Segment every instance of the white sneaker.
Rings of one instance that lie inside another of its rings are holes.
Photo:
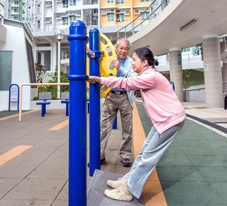
[[[107,185],[113,188],[118,188],[125,185],[127,183],[127,179],[123,177],[124,178],[117,178],[119,179],[115,181],[109,180],[107,181]]]
[[[121,186],[123,187],[120,187],[116,189],[110,190],[106,189],[104,192],[104,194],[108,197],[112,199],[124,201],[132,201],[133,197],[133,196],[125,186]]]

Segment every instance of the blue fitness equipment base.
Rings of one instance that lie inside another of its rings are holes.
[[[134,198],[133,200],[129,202],[114,200],[107,197],[104,194],[105,189],[112,189],[107,184],[107,180],[116,180],[119,178],[123,177],[123,175],[121,175],[104,171],[98,170],[96,169],[95,171],[89,187],[88,189],[87,196],[87,206],[142,206],[146,205],[144,203],[143,195],[141,195],[140,199],[138,199]]]

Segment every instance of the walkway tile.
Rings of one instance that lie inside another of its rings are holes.
[[[207,181],[218,181],[222,182],[226,181],[227,183],[227,166],[225,167],[215,166],[217,167],[197,167],[198,169]]]
[[[204,177],[201,174],[195,166],[176,165],[169,165],[159,166],[159,165],[156,167],[160,181],[183,181],[187,182],[194,181],[205,181]]]
[[[227,205],[227,197],[226,193],[227,189],[227,181],[225,182],[210,182],[210,184],[215,190],[218,194],[225,202]]]
[[[167,182],[161,181],[162,185],[168,204],[169,205],[174,205],[174,206],[178,204],[180,205],[191,204],[195,204],[202,205],[202,204],[215,206],[219,204],[224,206],[225,203],[207,182],[177,182],[179,181],[172,182],[174,181]]]

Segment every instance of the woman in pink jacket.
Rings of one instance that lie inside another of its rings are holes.
[[[129,172],[122,178],[115,181],[110,180],[106,181],[109,186],[116,189],[110,190],[105,190],[105,195],[110,198],[125,201],[131,201],[133,197],[140,198],[146,181],[158,163],[160,159],[177,134],[183,126],[186,117],[184,109],[182,105],[178,99],[169,82],[165,77],[156,70],[154,66],[158,65],[158,61],[154,59],[153,54],[148,48],[139,48],[134,51],[133,56],[133,70],[139,74],[135,77],[125,78],[107,77],[109,78],[89,76],[89,81],[94,81],[112,88],[123,89],[127,91],[136,90],[140,89],[141,95],[146,113],[150,121],[153,126],[144,143]]]

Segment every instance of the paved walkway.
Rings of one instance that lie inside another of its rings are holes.
[[[68,195],[67,191],[68,185],[68,131],[67,118],[65,115],[65,110],[47,110],[47,114],[43,119],[40,115],[40,111],[32,111],[23,115],[22,122],[18,122],[18,116],[6,119],[0,119],[0,206],[16,206],[34,205],[41,206],[67,206]],[[192,118],[188,118],[183,129],[177,136],[162,158],[157,167],[150,177],[144,188],[144,197],[146,206],[152,205],[156,205],[160,206],[165,205],[175,206],[186,205],[202,206],[209,205],[227,205],[226,193],[227,189],[227,143],[226,134],[210,126]],[[118,121],[118,129],[112,131],[107,151],[107,164],[100,169],[120,174],[124,174],[128,172],[129,168],[122,167],[118,153],[120,143],[121,129],[120,121]],[[199,118],[205,119],[214,124],[225,127],[227,114],[226,110],[222,109],[206,109],[204,103],[184,104],[187,114]],[[138,100],[137,107],[134,111],[134,151],[135,155],[138,153],[147,133],[150,131],[150,124],[146,116],[142,105]],[[66,122],[64,126],[58,130],[49,130],[62,122]],[[91,179],[88,174],[87,179],[88,187]]]

